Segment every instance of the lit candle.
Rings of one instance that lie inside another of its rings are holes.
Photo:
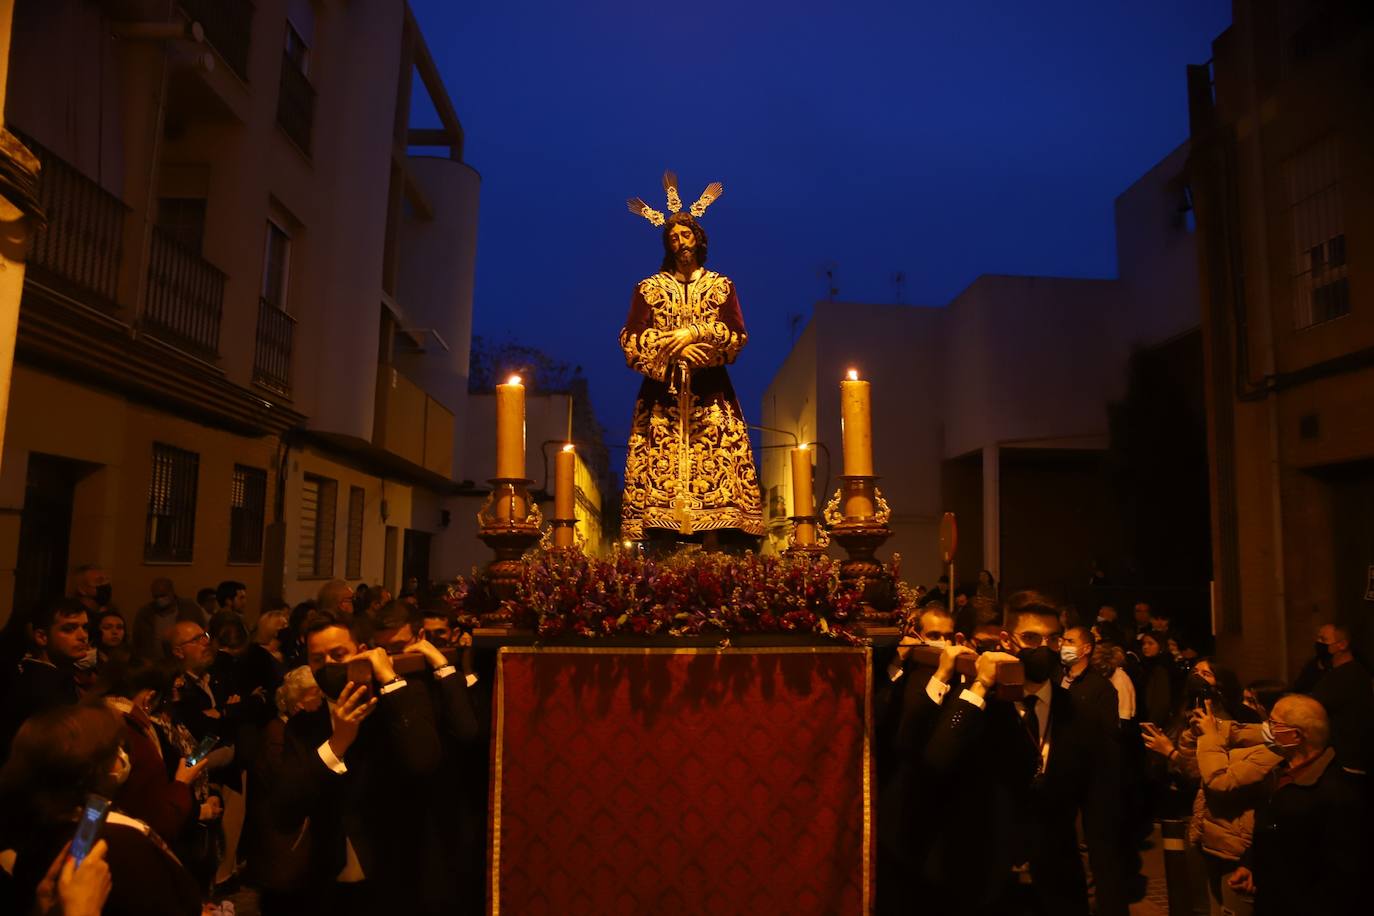
[[[512,375],[505,384],[496,385],[496,477],[506,479],[525,479],[525,391],[519,375]]]
[[[573,444],[567,443],[555,457],[555,520],[575,520],[575,474],[576,456]],[[573,528],[569,526],[555,526],[554,531],[555,546],[564,547],[573,545]]]
[[[811,516],[813,512],[812,468],[809,447],[804,443],[791,450],[793,517],[804,517]],[[796,526],[795,537],[797,543],[802,546],[809,546],[815,543],[814,524],[798,522]]]
[[[813,497],[812,468],[809,448],[807,444],[803,444],[791,450],[791,460],[793,516],[809,516],[813,514]]]
[[[841,413],[844,465],[845,476],[872,476],[874,472],[872,452],[871,409],[871,387],[868,381],[860,380],[857,369],[849,369],[847,378],[841,381]]]

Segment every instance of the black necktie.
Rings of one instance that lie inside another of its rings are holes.
[[[1039,698],[1036,694],[1024,696],[1022,702],[1025,712],[1022,722],[1035,748],[1039,749],[1041,745],[1040,735],[1039,720],[1036,708]]]

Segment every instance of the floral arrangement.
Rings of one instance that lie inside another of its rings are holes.
[[[849,642],[856,640],[850,628],[862,612],[861,588],[841,581],[839,562],[824,556],[798,559],[754,555],[734,556],[690,550],[659,559],[625,552],[606,559],[559,551],[528,554],[514,600],[499,601],[481,574],[451,582],[445,599],[460,620],[506,610],[515,626],[534,630],[539,637],[678,636],[783,633],[818,634]]]

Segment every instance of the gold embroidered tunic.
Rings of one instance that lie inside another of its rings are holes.
[[[751,535],[763,535],[760,489],[746,424],[725,366],[733,361],[748,339],[733,282],[718,273],[700,269],[689,280],[663,271],[638,283],[620,342],[629,366],[645,376],[636,404],[626,465],[622,510],[622,535],[628,539],[643,539],[647,529],[668,529],[681,534],[735,528]],[[683,362],[671,363],[667,349],[675,330],[689,328],[695,341],[707,346],[711,356],[707,365],[688,367]]]

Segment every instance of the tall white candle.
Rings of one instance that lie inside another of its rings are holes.
[[[874,472],[872,450],[871,410],[871,387],[868,381],[859,379],[858,370],[850,369],[847,378],[841,381],[841,413],[844,465],[844,473],[848,476],[871,476]]]
[[[525,450],[526,446],[525,389],[519,376],[511,376],[506,383],[496,385],[496,478],[525,479]]]

